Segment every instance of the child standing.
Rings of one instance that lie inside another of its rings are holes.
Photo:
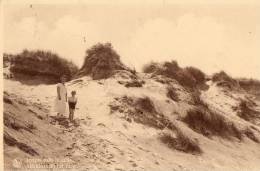
[[[72,123],[74,116],[75,107],[77,103],[76,91],[72,91],[71,93],[71,97],[68,98],[69,110],[69,119]]]

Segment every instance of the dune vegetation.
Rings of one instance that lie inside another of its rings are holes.
[[[10,64],[10,70],[16,78],[17,79],[21,80],[25,78],[30,79],[37,79],[46,80],[46,81],[51,83],[55,83],[59,82],[60,76],[64,74],[68,76],[69,81],[77,72],[79,68],[72,62],[67,60],[52,52],[39,50],[33,51],[24,50],[24,51],[20,53],[15,55],[11,55],[5,54],[4,57],[4,63],[7,63],[7,60]]]
[[[31,51],[25,50],[17,55],[5,54],[4,59],[5,70],[9,70],[15,77],[4,77],[4,94],[3,98],[4,108],[3,116],[4,120],[4,143],[5,165],[6,169],[13,169],[13,160],[17,158],[44,158],[55,157],[68,158],[81,170],[169,170],[212,170],[216,171],[229,170],[233,171],[246,170],[259,170],[260,154],[260,102],[257,93],[259,84],[258,80],[238,79],[234,78],[223,71],[209,76],[196,67],[180,67],[176,61],[167,61],[159,63],[151,62],[145,65],[142,72],[131,69],[122,63],[120,56],[110,43],[98,43],[87,50],[82,67],[78,69],[76,65],[52,52],[44,51]],[[68,119],[68,113],[63,117],[57,117],[56,113],[52,111],[53,103],[57,96],[56,87],[59,77],[64,74],[68,75],[70,79],[66,82],[67,92],[76,91],[78,101],[75,111],[75,119],[72,123]],[[30,79],[32,84],[28,85],[26,79]],[[40,86],[36,79],[42,81]]]
[[[120,57],[116,51],[115,51],[110,43],[106,43],[104,44],[98,43],[87,50],[86,53],[85,59],[83,65],[80,70],[78,74],[78,75],[82,76],[83,75],[89,75],[94,79],[101,79],[108,78],[114,74],[116,70],[130,70],[121,62]]]
[[[172,61],[170,62],[158,63],[152,62],[148,64],[143,67],[143,72],[146,73],[151,73],[155,75],[161,75],[165,76],[169,78],[175,79],[177,81],[183,86],[187,88],[192,89],[199,86],[200,85],[205,84],[206,79],[206,75],[200,70],[197,68],[193,67],[189,67],[181,68],[176,61]]]

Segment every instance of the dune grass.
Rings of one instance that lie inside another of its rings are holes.
[[[18,79],[22,78],[21,75],[30,76],[31,78],[36,76],[48,78],[57,82],[59,81],[61,75],[67,75],[68,79],[71,79],[73,76],[78,70],[77,66],[72,62],[65,59],[54,53],[50,51],[35,50],[35,51],[24,50],[23,52],[12,56],[10,60],[11,65],[10,70],[14,75]]]
[[[144,64],[143,71],[145,73],[151,73],[157,75],[163,75],[169,78],[175,79],[175,80],[179,82],[179,84],[187,88],[192,89],[196,88],[199,85],[205,84],[206,78],[205,74],[200,70],[198,68],[192,67],[181,68],[176,61],[173,60],[173,61],[161,63],[158,63],[152,62],[145,65]]]
[[[253,109],[252,105],[254,104],[251,104],[250,106],[250,102],[243,100],[241,100],[239,104],[239,107],[238,116],[247,121],[253,121],[257,118],[260,119],[260,112],[257,111]]]
[[[220,137],[227,138],[235,137],[241,140],[242,138],[242,132],[236,127],[234,123],[229,121],[223,116],[222,115],[212,111],[205,109],[197,107],[195,107],[187,112],[187,115],[183,118],[183,122],[185,122],[189,127],[195,131],[208,137],[210,137],[213,135],[222,136]]]
[[[87,50],[86,53],[85,59],[83,64],[78,75],[89,75],[94,79],[96,80],[101,79],[105,79],[111,77],[114,73],[115,71],[120,70],[128,70],[133,72],[130,73],[137,74],[132,70],[128,68],[121,62],[119,54],[113,48],[111,43],[107,43],[103,44],[102,43],[98,43]]]
[[[186,135],[181,131],[178,129],[176,132],[176,136],[172,136],[174,135],[170,133],[163,133],[159,138],[161,141],[162,142],[168,146],[169,148],[173,149],[187,153],[196,154],[200,154],[202,153],[202,149],[200,147],[198,142],[192,139]]]
[[[176,102],[180,101],[179,96],[175,88],[171,86],[168,86],[167,89],[167,94],[166,94],[168,98],[169,98]]]

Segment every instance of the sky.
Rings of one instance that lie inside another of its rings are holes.
[[[121,3],[127,1],[85,1],[81,0],[64,3],[60,1],[37,1],[41,3],[34,4],[36,1],[29,2],[8,0],[3,3],[3,36],[3,48],[5,53],[18,53],[25,49],[32,50],[36,49],[49,50],[59,55],[72,61],[80,67],[83,63],[86,50],[98,42],[104,43],[111,42],[114,48],[118,53],[125,64],[140,71],[144,65],[152,61],[157,62],[176,60],[181,67],[190,66],[194,66],[209,74],[223,70],[232,76],[237,77],[260,78],[260,4],[252,1],[228,1],[231,3],[226,3],[219,1],[216,3],[207,3],[203,1],[171,1],[164,0],[159,1],[128,1],[128,3]]]

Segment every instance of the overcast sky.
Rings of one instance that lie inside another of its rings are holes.
[[[216,4],[196,3],[171,3],[165,0],[154,3],[113,3],[83,3],[83,1],[77,1],[81,3],[59,4],[7,3],[3,6],[4,10],[4,51],[8,53],[16,53],[20,52],[24,49],[37,49],[50,50],[65,58],[70,59],[75,62],[78,66],[82,65],[86,49],[98,42],[111,42],[114,48],[119,54],[123,62],[129,66],[140,70],[144,64],[153,61],[177,60],[181,66],[194,66],[199,68],[209,74],[222,70],[236,77],[252,77],[260,79],[260,5],[255,3],[220,3]]]

